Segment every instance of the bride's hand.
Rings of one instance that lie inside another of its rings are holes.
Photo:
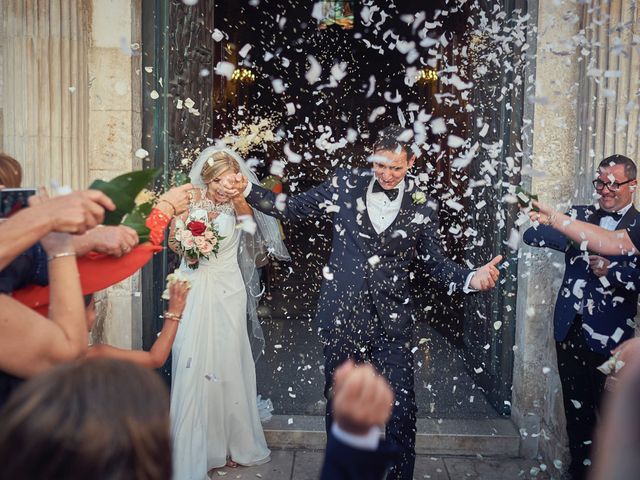
[[[189,183],[181,186],[172,188],[160,196],[155,206],[171,217],[178,215],[186,211],[189,205],[191,191],[195,188]]]

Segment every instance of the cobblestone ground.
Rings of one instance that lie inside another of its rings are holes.
[[[541,465],[533,460],[461,457],[436,457],[424,455],[417,458],[414,479],[419,480],[427,479],[438,480],[512,480],[525,479],[548,480],[560,477],[558,472],[541,471]],[[324,452],[320,451],[298,450],[277,450],[272,452],[272,462],[261,466],[244,468],[244,467],[219,469],[209,473],[212,480],[223,478],[229,479],[296,480],[318,480]]]

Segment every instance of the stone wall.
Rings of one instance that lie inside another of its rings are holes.
[[[108,179],[122,173],[141,168],[141,161],[133,155],[141,143],[141,61],[139,45],[141,41],[141,0],[35,0],[29,3],[18,0],[0,0],[0,148],[18,159],[24,167],[24,186],[57,184],[85,189],[94,178]],[[123,347],[140,347],[142,334],[139,274],[98,295],[98,318],[94,338]]]
[[[89,84],[89,178],[109,179],[125,172],[142,168],[141,161],[133,154],[141,145],[141,58],[140,54],[141,30],[141,1],[121,0],[92,0],[90,12],[90,46],[88,54]],[[140,273],[99,294],[98,322],[93,333],[96,340],[123,347],[141,348],[142,340]]]
[[[29,2],[14,0],[0,0],[0,43],[3,47],[2,84],[6,93],[2,98],[2,149],[16,158],[23,166],[23,185],[27,186],[60,184],[78,188],[86,184],[88,104],[87,59],[87,10],[85,2],[78,0],[36,0]]]
[[[553,330],[553,309],[564,267],[562,255],[542,249],[532,249],[525,246],[520,250],[514,371],[513,398],[513,419],[520,429],[523,439],[523,454],[530,457],[540,454],[556,475],[554,460],[566,461],[568,457],[560,383],[557,371]],[[535,85],[531,85],[527,96],[529,121],[533,122],[533,134],[523,176],[525,183],[529,183],[533,192],[539,193],[542,201],[553,205],[566,204],[571,201],[575,189],[576,127],[575,101],[578,83],[578,67],[574,50],[567,46],[567,39],[578,33],[579,25],[567,20],[576,14],[576,6],[573,2],[550,0],[539,0],[537,7],[538,22],[535,69]]]

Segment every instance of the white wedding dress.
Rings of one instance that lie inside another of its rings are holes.
[[[191,287],[172,351],[171,419],[174,451],[174,480],[205,480],[210,469],[225,466],[228,458],[242,465],[258,465],[269,461],[270,457],[261,424],[257,405],[255,368],[247,328],[247,293],[237,258],[241,232],[236,226],[235,213],[230,205],[216,206],[209,202],[209,207],[200,205],[198,212],[193,205],[190,213],[200,214],[213,209],[219,213],[214,222],[222,239],[217,256],[212,255],[209,260],[201,260],[198,268],[194,270],[188,268],[183,261],[180,268],[182,274],[190,279]]]

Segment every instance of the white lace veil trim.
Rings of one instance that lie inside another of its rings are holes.
[[[250,322],[252,335],[250,339],[255,362],[264,350],[265,344],[264,335],[257,314],[257,308],[261,294],[260,281],[256,263],[257,257],[265,253],[280,260],[290,260],[289,254],[282,240],[279,226],[276,219],[254,209],[254,220],[257,226],[255,233],[250,233],[244,230],[242,232],[238,254],[238,260],[245,284],[247,293],[247,315]],[[241,172],[253,184],[260,185],[260,182],[254,172],[250,170],[241,156],[231,149],[216,145],[204,149],[193,164],[189,175],[192,185],[197,188],[202,188],[206,186],[201,175],[205,162],[216,152],[225,152],[237,162]]]

